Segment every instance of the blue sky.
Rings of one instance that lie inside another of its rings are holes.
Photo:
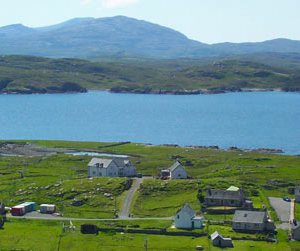
[[[0,15],[0,26],[19,23],[32,27],[37,27],[59,23],[75,17],[97,17],[95,18],[123,15],[152,22],[175,29],[183,33],[192,39],[207,43],[230,42],[262,41],[281,37],[300,40],[300,0],[25,0],[1,0]]]

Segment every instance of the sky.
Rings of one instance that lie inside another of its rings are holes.
[[[191,39],[206,43],[235,42],[254,42],[268,40],[278,38],[287,38],[296,40],[300,40],[300,0],[25,0],[1,0],[0,5],[0,26],[21,23],[26,26],[33,27],[40,27],[55,24],[77,17],[93,17],[97,18],[121,15],[144,20],[171,28],[181,32]]]

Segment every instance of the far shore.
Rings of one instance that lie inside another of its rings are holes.
[[[296,91],[290,90],[287,91],[279,88],[273,88],[275,89],[270,88],[266,89],[262,88],[244,88],[240,89],[230,88],[203,89],[187,90],[177,90],[171,91],[165,90],[139,89],[135,89],[131,90],[127,88],[119,88],[118,90],[111,88],[113,89],[89,89],[85,92],[46,92],[41,93],[37,92],[25,92],[21,90],[19,92],[15,90],[12,92],[6,92],[0,93],[0,95],[15,95],[48,94],[74,94],[92,92],[106,92],[116,94],[140,94],[163,95],[203,95],[224,94],[229,93],[250,92],[292,92],[299,93],[300,91]]]

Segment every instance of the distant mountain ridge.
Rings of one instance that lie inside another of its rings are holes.
[[[169,28],[145,21],[123,16],[115,16],[117,17],[99,18],[75,18],[59,24],[45,27],[31,28],[18,24],[0,27],[0,54],[18,54],[51,57],[92,58],[109,56],[110,57],[134,57],[157,58],[196,58],[242,54],[271,52],[280,53],[300,53],[300,41],[285,39],[277,39],[256,43],[222,43],[209,45],[187,38],[184,34]]]

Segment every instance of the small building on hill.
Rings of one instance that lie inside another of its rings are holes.
[[[136,169],[129,159],[125,158],[104,159],[102,158],[93,158],[88,164],[88,177],[134,177],[136,174]]]
[[[236,210],[233,219],[232,224],[233,230],[240,231],[260,232],[267,231],[273,231],[275,230],[275,226],[274,222],[269,219],[268,216],[267,211],[252,211],[240,210]]]
[[[225,238],[217,231],[215,231],[211,236],[211,238],[213,246],[225,248],[223,247],[233,247],[232,239],[230,238]]]
[[[186,205],[176,212],[175,217],[175,227],[181,229],[199,229],[203,227],[203,217],[197,216],[193,209],[191,207],[189,203],[186,204]]]
[[[186,171],[182,165],[179,161],[176,161],[169,169],[163,170],[161,171],[161,175],[162,179],[187,179],[188,176]]]
[[[300,203],[300,186],[296,186],[295,189],[295,202],[296,202]]]
[[[232,186],[227,189],[228,190],[216,189],[208,189],[205,197],[205,201],[207,206],[219,206],[238,207],[250,207],[251,209],[252,205],[251,200],[247,198],[243,191],[236,187]]]

